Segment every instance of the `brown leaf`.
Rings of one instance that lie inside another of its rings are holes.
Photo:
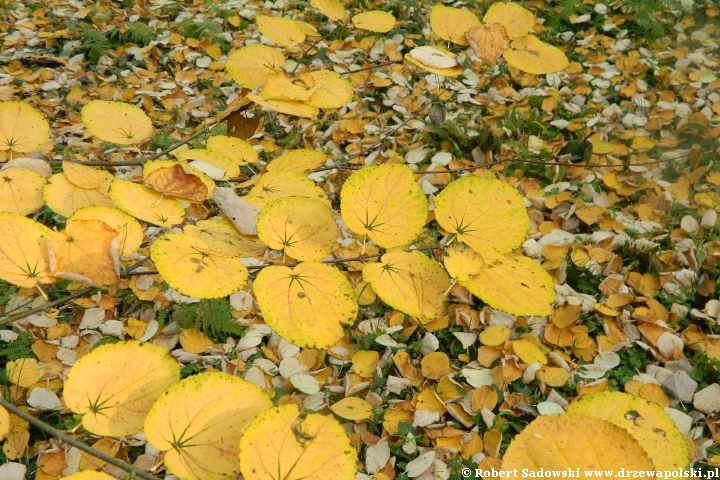
[[[201,179],[195,175],[186,173],[181,164],[176,164],[169,168],[160,168],[150,173],[146,178],[146,182],[159,192],[171,196],[192,202],[199,203],[204,202],[208,194],[208,189]]]

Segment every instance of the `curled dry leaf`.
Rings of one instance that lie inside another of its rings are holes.
[[[458,63],[455,55],[448,51],[436,46],[422,46],[414,49],[405,55],[405,60],[429,72],[444,76],[457,76],[462,74],[463,70],[462,66]],[[432,65],[452,65],[449,67],[436,67]],[[415,52],[413,57],[412,52]],[[415,57],[421,58],[419,60]]]
[[[244,200],[236,194],[232,188],[221,187],[217,187],[213,194],[213,200],[224,214],[230,221],[240,234],[247,235],[256,235],[255,219],[260,211],[260,209]]]
[[[210,197],[208,187],[197,175],[186,173],[182,165],[177,163],[170,167],[162,167],[155,170],[148,174],[145,178],[146,182],[150,185],[157,191],[165,195],[192,202],[201,203]]]

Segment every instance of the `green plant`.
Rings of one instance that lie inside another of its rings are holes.
[[[82,49],[88,53],[88,57],[91,62],[95,63],[110,50],[131,43],[143,47],[147,46],[151,41],[155,39],[155,34],[146,24],[138,22],[128,22],[122,30],[116,27],[104,33],[92,29],[84,28],[80,29],[80,33],[83,39]]]

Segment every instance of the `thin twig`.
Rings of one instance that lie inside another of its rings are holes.
[[[67,435],[63,432],[50,426],[38,419],[21,410],[11,403],[1,398],[0,399],[0,405],[15,415],[28,422],[32,425],[37,428],[90,455],[113,465],[131,474],[146,480],[160,480],[160,478],[150,474],[144,470],[131,465],[111,456],[92,448],[85,444]]]
[[[390,61],[374,65],[370,67],[362,68],[362,69],[347,71],[349,72],[340,73],[340,75],[347,75],[364,71],[377,69],[377,68],[389,65],[402,63],[404,61],[400,60],[398,61]]]
[[[296,62],[296,64],[292,71],[289,74],[294,75],[300,65],[300,62],[306,57],[308,53],[320,43],[323,39],[321,36],[320,39],[319,39],[304,52],[301,55]]]

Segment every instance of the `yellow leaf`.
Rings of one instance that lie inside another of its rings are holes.
[[[3,211],[0,215],[0,265],[0,279],[24,288],[34,288],[40,283],[52,283],[56,280],[51,275],[49,269],[46,238],[51,232],[48,228],[23,216]]]
[[[165,394],[154,403],[145,421],[144,432],[150,445],[165,453],[165,466],[177,477],[189,480],[220,480],[236,476],[239,472],[238,458],[240,438],[252,419],[272,406],[271,398],[259,387],[238,377],[224,373],[211,371],[189,377],[170,387]]]
[[[204,149],[186,149],[173,154],[179,161],[197,161],[207,163],[223,171],[223,176],[215,180],[225,179],[239,176],[239,165],[234,158],[225,155],[214,150]]]
[[[106,207],[86,207],[78,210],[68,219],[68,223],[73,220],[98,220],[104,222],[109,227],[118,232],[118,253],[121,255],[130,255],[136,252],[142,243],[143,239],[143,232],[139,222],[129,215],[121,210],[116,208]]]
[[[504,27],[499,24],[495,23],[488,25],[477,25],[466,32],[466,37],[469,44],[473,50],[476,57],[480,58],[491,66],[495,66],[500,55],[509,48],[510,42]]]
[[[474,14],[468,10],[450,7],[438,3],[434,5],[429,17],[432,30],[438,36],[444,40],[447,40],[459,45],[467,46],[468,44],[465,33],[471,28],[481,23]]]
[[[616,472],[609,478],[615,478],[618,471],[622,468],[626,471],[636,471],[653,470],[653,465],[648,456],[628,432],[608,422],[578,414],[567,413],[560,415],[546,415],[538,417],[526,427],[512,441],[503,458],[502,469],[507,470],[517,469],[521,472],[524,468],[535,474],[542,468],[547,471],[578,470],[582,472],[594,470]]]
[[[542,365],[547,364],[548,359],[544,352],[535,344],[527,340],[518,339],[512,343],[514,353],[519,357],[521,361],[528,365],[538,361]]]
[[[48,207],[59,215],[70,218],[78,209],[91,206],[99,206],[112,207],[113,203],[108,194],[110,182],[98,189],[86,189],[76,185],[70,181],[64,174],[59,173],[52,176],[49,181],[45,186],[43,192],[43,197]]]
[[[569,413],[585,415],[609,422],[629,432],[653,461],[656,470],[674,470],[687,468],[688,464],[687,447],[682,435],[671,418],[662,408],[655,404],[633,396],[619,392],[602,392],[591,395],[584,396],[566,408]]]
[[[45,202],[43,198],[43,189],[46,182],[44,178],[33,171],[29,170],[13,168],[8,170],[0,171],[0,212],[11,212],[24,216],[34,212],[42,208]]]
[[[87,470],[78,472],[66,477],[61,477],[61,480],[116,480],[115,477],[101,471],[91,470]]]
[[[322,349],[328,349],[345,335],[342,326],[352,324],[357,316],[358,307],[351,285],[340,271],[333,267],[317,262],[304,262],[293,268],[278,266],[267,267],[259,272],[253,284],[253,290],[266,323],[284,339],[298,346]]]
[[[281,250],[292,258],[305,261],[321,260],[327,256],[337,245],[338,228],[328,206],[323,201],[316,199],[296,196],[281,198],[273,201],[266,205],[256,217],[256,224],[258,236],[266,245],[276,250]]]
[[[479,335],[479,340],[483,345],[492,346],[501,346],[509,338],[512,332],[511,330],[501,325],[493,325],[485,328]]]
[[[302,28],[306,36],[312,36],[316,37],[321,36],[320,34],[314,26],[306,22],[298,20],[296,20],[296,21]]]
[[[261,92],[262,98],[266,100],[278,100],[306,102],[313,94],[317,89],[312,81],[308,82],[307,84],[302,81],[304,76],[294,79],[289,77],[282,71],[276,71],[269,74],[268,79]]]
[[[267,171],[271,172],[280,170],[293,171],[299,173],[305,173],[309,171],[314,170],[322,166],[328,158],[326,154],[314,150],[306,149],[299,149],[287,152],[271,161],[267,166]]]
[[[74,219],[67,222],[65,231],[59,232],[52,232],[48,237],[49,264],[53,276],[78,282],[93,286],[101,286],[114,285],[120,281],[118,251],[119,233],[100,220],[88,220]]]
[[[394,308],[419,319],[433,319],[446,314],[446,299],[445,292],[450,285],[449,278],[446,272],[435,261],[418,251],[408,252],[387,252],[379,262],[366,265],[363,270],[363,279],[372,284],[374,290],[383,301]]]
[[[240,263],[239,259],[227,253],[210,249],[206,243],[195,237],[184,234],[166,234],[154,241],[150,248],[150,256],[156,268],[165,281],[173,288],[184,295],[196,298],[220,298],[231,294],[242,288],[246,284],[249,274],[248,270]]]
[[[83,107],[81,112],[83,125],[94,135],[104,141],[125,145],[135,145],[149,138],[153,133],[152,120],[139,108],[134,105],[115,101],[92,100]]]
[[[635,136],[632,141],[631,148],[635,150],[651,149],[655,146],[655,142],[651,139],[647,137]]]
[[[96,190],[98,189],[107,191],[109,185],[114,178],[112,174],[103,170],[97,170],[92,167],[69,161],[62,161],[63,172],[69,181],[79,187],[85,189]]]
[[[7,437],[3,446],[3,452],[9,461],[15,460],[26,455],[30,434],[28,430],[17,425],[10,428]]]
[[[424,377],[434,380],[438,380],[448,374],[453,372],[448,355],[442,352],[433,352],[424,356],[421,362],[421,371]]]
[[[70,410],[83,416],[82,421],[83,427],[94,434],[106,436],[121,436],[134,434],[142,431],[144,419],[154,402],[166,389],[180,380],[180,370],[177,362],[169,353],[168,349],[148,343],[130,341],[99,346],[80,358],[72,367],[64,384],[63,399]]]
[[[346,397],[329,407],[337,415],[346,419],[358,422],[368,419],[372,414],[372,405],[366,400],[356,397]]]
[[[253,198],[243,197],[258,207],[262,208],[272,201],[280,198],[291,197],[304,197],[319,200],[327,206],[331,208],[331,204],[324,191],[305,175],[293,171],[285,170],[276,170],[265,173],[258,178],[250,193]]]
[[[525,35],[513,40],[509,49],[504,52],[503,56],[508,63],[522,71],[533,74],[547,74],[561,71],[568,67],[569,63],[564,53],[559,49],[543,42],[531,35]]]
[[[116,179],[111,185],[109,196],[116,207],[136,218],[158,225],[164,226],[168,228],[183,222],[185,211],[177,200],[166,197],[153,190],[126,180]]]
[[[200,220],[194,225],[186,225],[183,230],[183,233],[190,235],[199,239],[206,243],[209,249],[221,251],[237,257],[248,257],[261,256],[266,248],[262,243],[252,240],[244,238],[238,232],[232,224],[222,219]]]
[[[360,13],[352,17],[352,22],[355,26],[357,28],[379,33],[386,33],[393,29],[396,23],[395,17],[391,14],[387,12],[378,10],[373,10]]]
[[[9,413],[4,407],[0,406],[0,441],[2,441],[8,433],[10,429],[10,418]]]
[[[314,82],[314,89],[313,93],[305,103],[312,107],[327,109],[335,109],[340,108],[352,101],[354,94],[352,85],[349,81],[339,74],[335,72],[327,70],[319,70],[308,73],[308,75]]]
[[[258,29],[262,35],[280,47],[296,46],[305,41],[306,36],[301,26],[295,21],[289,18],[273,17],[263,15],[259,15],[256,19]]]
[[[408,245],[420,234],[427,218],[427,200],[422,190],[415,181],[414,173],[404,164],[383,164],[378,166],[368,166],[352,174],[343,185],[341,193],[341,215],[347,226],[354,232],[361,235],[366,235],[378,245],[388,248]]]
[[[8,361],[5,368],[7,376],[11,383],[23,388],[28,388],[36,384],[42,376],[38,367],[38,364],[36,360],[28,358],[21,358],[14,361]]]
[[[499,180],[475,177],[461,178],[450,183],[435,199],[435,217],[440,226],[450,233],[456,234],[457,240],[464,243],[481,253],[483,248],[492,247],[501,252],[510,252],[521,244],[529,227],[529,218],[521,197],[515,188]]]
[[[536,378],[541,381],[552,387],[560,387],[565,385],[571,376],[570,372],[562,368],[543,366],[536,374]]]
[[[498,401],[498,396],[496,390],[491,386],[485,385],[479,387],[473,392],[470,400],[471,402],[471,407],[473,411],[477,412],[481,411],[483,407],[491,411],[494,409]]]
[[[478,275],[469,280],[458,282],[486,303],[494,308],[516,315],[546,316],[552,314],[553,310],[551,305],[555,300],[554,284],[549,274],[544,270],[542,266],[527,257],[521,256],[507,257],[487,247],[481,254],[485,263],[484,267]]]
[[[484,23],[489,25],[494,23],[502,25],[505,29],[510,40],[528,34],[536,22],[533,15],[530,11],[515,3],[511,2],[504,3],[498,2],[490,6],[483,19]]]
[[[29,153],[35,151],[49,140],[49,125],[42,114],[26,103],[17,101],[0,102],[0,151],[14,150],[18,152]]]
[[[172,168],[176,165],[180,165],[184,172],[195,176],[200,179],[207,189],[208,193],[206,198],[211,198],[215,188],[215,181],[199,170],[188,163],[172,161],[173,160],[154,160],[146,162],[143,166],[143,176],[146,180],[151,174],[160,169],[168,169]],[[170,193],[164,192],[160,192],[170,195]]]
[[[240,166],[259,161],[258,152],[248,143],[242,139],[223,135],[214,135],[209,137],[206,143],[206,148],[211,151],[219,153],[233,160]]]
[[[170,167],[162,167],[154,170],[145,177],[146,182],[150,185],[157,191],[163,194],[191,202],[197,203],[201,203],[212,196],[203,180],[197,175],[186,173],[183,166],[179,163],[176,163]]]
[[[481,255],[464,245],[459,243],[455,243],[445,249],[443,263],[451,278],[457,281],[467,281],[478,275],[484,267],[485,263]]]
[[[332,20],[342,22],[346,20],[348,15],[342,3],[338,0],[310,0],[310,5]]]
[[[195,329],[189,328],[191,329],[184,329],[179,336],[180,343],[184,351],[194,354],[199,354],[208,350],[213,344],[211,340],[203,333]]]
[[[357,453],[341,425],[332,417],[314,413],[308,414],[304,419],[300,419],[298,406],[293,404],[278,407],[274,407],[259,414],[247,428],[240,440],[240,469],[244,480],[268,480],[293,478],[306,480],[353,479],[356,472]]]
[[[413,55],[407,53],[403,59],[429,72],[444,76],[457,76],[462,74],[463,70],[462,65],[458,63],[456,55],[442,48],[434,46],[426,46],[413,49]],[[432,65],[441,65],[446,64],[451,65],[454,60],[454,66],[443,68]],[[413,57],[414,54],[423,61]],[[432,61],[434,64],[428,64],[427,61]],[[423,55],[418,55],[418,53],[423,53]],[[433,55],[431,58],[428,54]]]
[[[614,151],[615,147],[613,144],[598,140],[590,141],[592,148],[592,153],[599,155],[603,155],[611,153]]]
[[[123,328],[123,333],[129,335],[132,339],[137,340],[141,338],[147,329],[148,323],[135,318],[130,317],[127,321],[127,326]]]
[[[352,358],[353,369],[356,374],[366,378],[372,378],[376,373],[376,367],[380,357],[379,352],[366,350],[360,350],[355,353]]]
[[[259,44],[245,46],[236,50],[228,56],[225,66],[227,71],[236,83],[245,88],[256,88],[264,85],[267,81],[269,73],[283,66],[285,59],[282,54],[273,48]]]
[[[265,100],[259,95],[248,95],[248,98],[259,105],[274,111],[304,118],[316,118],[320,111],[315,107],[310,106],[302,102],[296,101],[272,100]]]

